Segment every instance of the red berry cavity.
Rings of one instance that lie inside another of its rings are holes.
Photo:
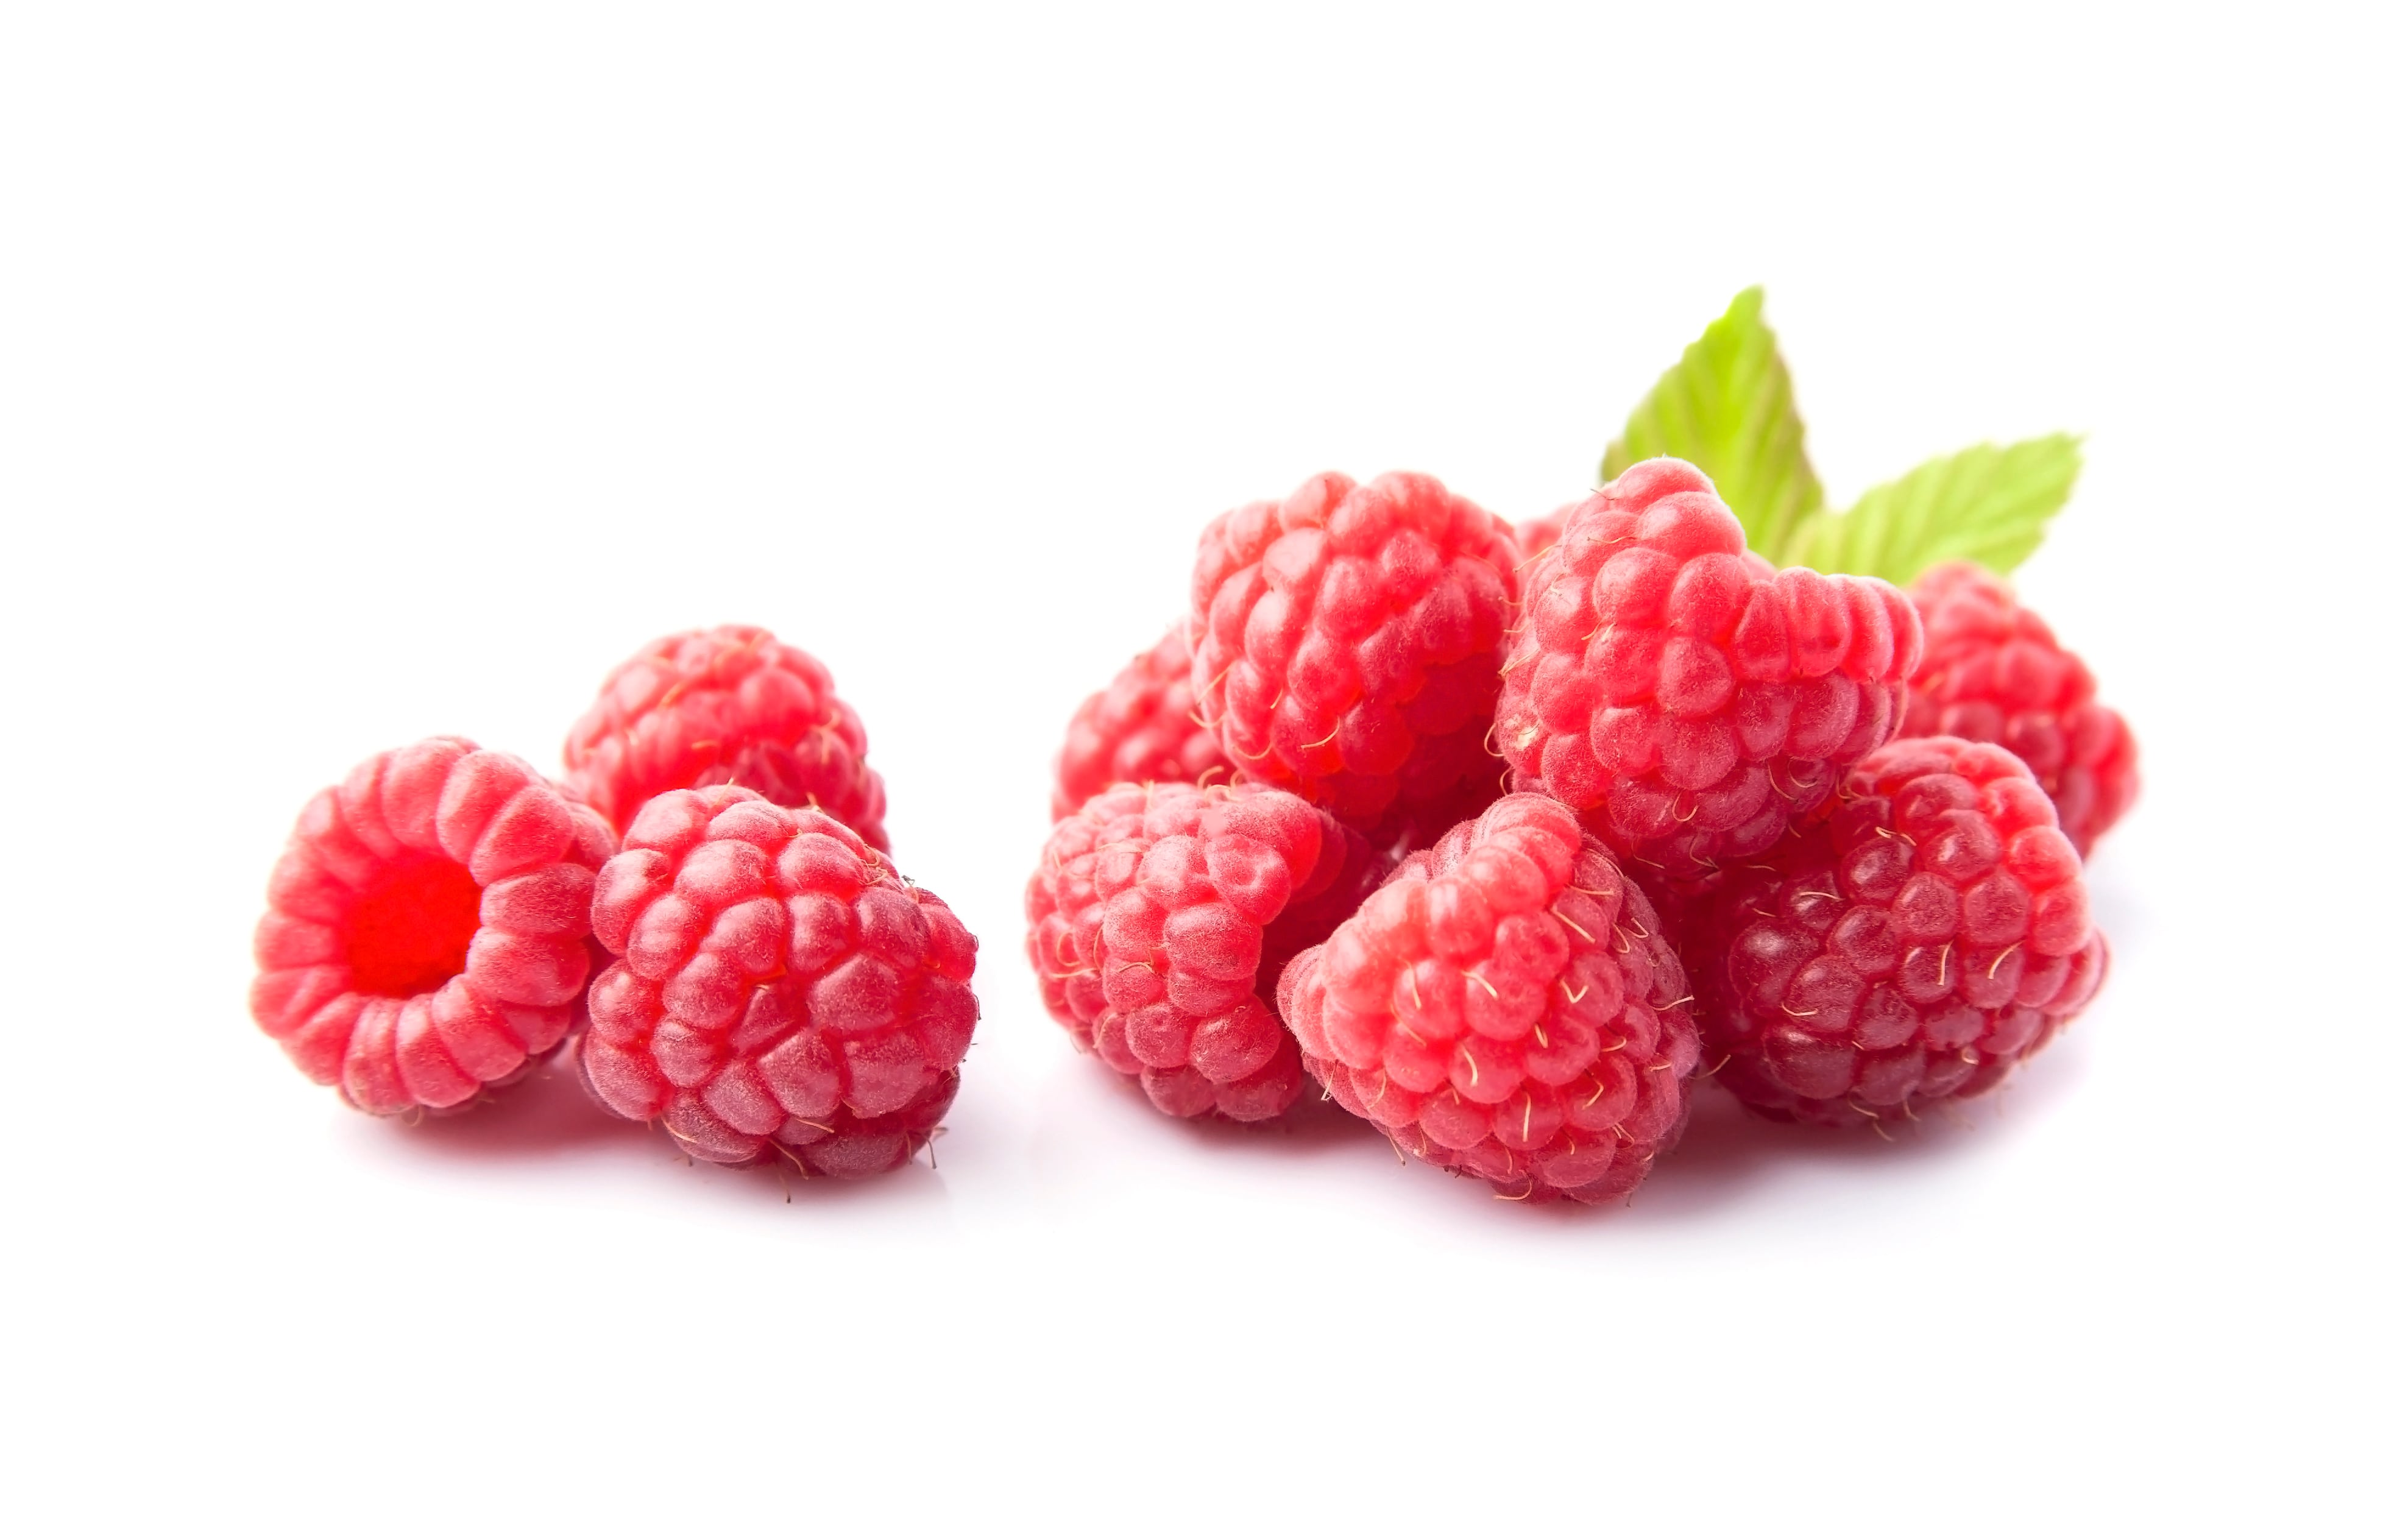
[[[558,1045],[580,1015],[590,971],[589,909],[595,874],[615,846],[609,825],[514,756],[446,737],[371,756],[308,803],[269,880],[269,909],[257,926],[251,1011],[304,1073],[370,1114],[452,1111],[523,1076],[533,1058]]]

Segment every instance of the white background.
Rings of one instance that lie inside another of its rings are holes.
[[[7,641],[1,1116],[8,1143],[1,1487],[17,1515],[1896,1515],[2197,1510],[2343,1515],[2399,1504],[2401,774],[2401,36],[2375,11],[2009,8],[1850,15],[1117,9],[999,16],[470,6],[348,11],[19,7],[0,22],[0,467]],[[1048,764],[1068,710],[1177,615],[1200,524],[1320,469],[1422,468],[1512,518],[1577,495],[1630,404],[1737,289],[1759,280],[1795,370],[1815,461],[1838,501],[1940,451],[2070,426],[2089,438],[2079,494],[2021,582],[2143,738],[2145,796],[2094,861],[2116,969],[2092,1012],[2008,1088],[1890,1143],[1755,1124],[1714,1098],[1633,1206],[1584,1213],[1509,1207],[1326,1116],[1262,1136],[1166,1123],[1045,1021],[1020,949],[1019,889],[1045,832]],[[452,731],[549,764],[605,669],[656,632],[756,620],[826,659],[869,726],[899,858],[981,935],[982,1026],[934,1170],[842,1187],[700,1168],[550,1078],[466,1120],[412,1127],[349,1113],[248,1024],[249,935],[269,864],[302,800],[373,750]]]

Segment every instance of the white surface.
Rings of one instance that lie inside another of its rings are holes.
[[[25,6],[0,20],[0,496],[7,522],[7,1138],[10,1143],[0,1488],[16,1515],[1562,1515],[2372,1511],[2397,1485],[2401,984],[2398,796],[2402,386],[2400,34],[2372,7],[2240,21],[2054,14],[1563,19],[1204,11],[845,22],[471,7],[148,14]],[[2084,485],[2023,584],[2139,728],[2147,792],[2095,861],[2116,969],[2093,1012],[2008,1090],[1890,1145],[1756,1126],[1714,1102],[1632,1207],[1581,1215],[1508,1208],[1343,1123],[1244,1137],[1160,1122],[1045,1022],[1020,951],[1019,888],[1044,832],[1047,763],[1069,708],[1177,613],[1194,534],[1209,515],[1324,469],[1422,468],[1516,518],[1575,495],[1630,403],[1737,288],[1760,280],[1797,374],[1815,460],[1839,500],[1941,450],[2070,425],[2090,438]],[[549,763],[604,669],[657,631],[755,619],[826,658],[868,724],[900,857],[982,936],[982,1029],[934,1170],[838,1188],[687,1167],[663,1139],[591,1115],[561,1079],[457,1125],[375,1123],[300,1081],[244,1014],[250,923],[293,812],[366,753],[445,731]]]

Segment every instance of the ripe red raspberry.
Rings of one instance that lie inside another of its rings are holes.
[[[1923,660],[1912,677],[1904,736],[1946,735],[1999,744],[2023,758],[2057,806],[2059,825],[2082,854],[2128,809],[2138,793],[2137,745],[2121,714],[2094,701],[2095,679],[2079,657],[2060,647],[2045,622],[2019,604],[2008,584],[1982,567],[1958,561],[1930,567],[1910,590],[1927,633]]]
[[[1283,1113],[1304,1091],[1295,1042],[1267,1005],[1279,973],[1297,953],[1326,937],[1375,883],[1382,865],[1362,838],[1295,796],[1249,783],[1211,787],[1166,783],[1148,787],[1116,784],[1056,826],[1026,889],[1027,949],[1049,1012],[1082,1051],[1093,1051],[1117,1071],[1137,1077],[1155,1107],[1171,1115],[1259,1121]]]
[[[1644,895],[1562,804],[1528,793],[1505,798],[1407,862],[1325,944],[1292,962],[1278,989],[1279,1009],[1301,1043],[1307,1069],[1342,1104],[1422,1160],[1486,1180],[1515,1199],[1603,1201],[1629,1195],[1686,1123],[1688,1085],[1700,1054],[1683,970]]]
[[[1053,816],[1057,822],[1114,783],[1189,782],[1200,784],[1228,771],[1228,765],[1211,733],[1199,723],[1189,679],[1190,657],[1184,628],[1168,632],[1156,646],[1134,658],[1105,689],[1085,698],[1072,718],[1057,765]]]
[[[2106,944],[2091,922],[2078,857],[2027,767],[2001,748],[1950,738],[1899,740],[1876,752],[1849,773],[1834,813],[1785,840],[1775,853],[1727,871],[1687,941],[1703,1030],[1722,1083],[1750,1107],[1769,1115],[1836,1124],[1914,1116],[1915,1104],[1980,1093],[2042,1045],[2092,998],[2107,965]]]
[[[1260,502],[1220,517],[1202,535],[1193,585],[1194,681],[1203,718],[1242,776],[1297,793],[1356,828],[1376,829],[1389,814],[1437,799],[1469,777],[1496,774],[1485,740],[1498,690],[1500,643],[1511,614],[1517,553],[1509,525],[1423,475],[1390,473],[1360,486],[1340,474],[1316,475],[1283,503]]]
[[[257,926],[251,1011],[305,1073],[371,1114],[452,1109],[524,1075],[532,1057],[558,1044],[580,1014],[590,970],[588,911],[595,872],[615,847],[609,826],[515,757],[445,737],[378,754],[309,801],[269,880],[269,910]]]
[[[886,850],[883,782],[866,763],[867,740],[858,714],[836,696],[830,672],[807,652],[779,642],[767,629],[734,625],[656,639],[609,675],[593,707],[574,725],[563,750],[570,784],[623,831],[650,799],[667,791],[712,783],[744,786],[778,805],[821,808],[882,852]]]
[[[1669,877],[1705,875],[1719,861],[1770,847],[1792,816],[1812,811],[1828,798],[1849,766],[1893,735],[1902,712],[1904,682],[1921,649],[1919,624],[1904,596],[1880,580],[1774,568],[1745,547],[1742,528],[1694,466],[1662,457],[1636,465],[1574,511],[1555,552],[1525,569],[1525,618],[1512,643],[1498,712],[1497,739],[1521,786],[1539,787],[1579,811],[1583,823],[1636,865]]]
[[[1541,517],[1524,521],[1515,526],[1515,537],[1525,566],[1557,544],[1573,511],[1583,504],[1575,500]]]
[[[595,886],[594,934],[617,959],[595,980],[580,1057],[589,1087],[609,1109],[632,1119],[658,1119],[694,1157],[730,1165],[786,1158],[806,1173],[857,1177],[897,1168],[925,1142],[952,1101],[979,1011],[970,985],[977,943],[940,898],[897,875],[886,858],[825,812],[780,807],[741,787],[665,793],[644,807]]]

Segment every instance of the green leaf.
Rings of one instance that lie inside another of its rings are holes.
[[[1903,586],[1934,563],[1953,559],[1972,559],[2001,574],[2009,573],[2037,548],[2047,523],[2069,497],[2081,467],[2080,440],[2061,432],[2003,447],[1985,444],[1928,462],[1901,478],[1871,489],[1845,514],[1826,514],[1800,532],[1787,559],[1825,572],[1879,576]]]
[[[1707,473],[1746,530],[1749,544],[1777,562],[1805,524],[1823,512],[1823,490],[1805,454],[1803,425],[1794,405],[1790,378],[1771,331],[1761,320],[1763,288],[1754,286],[1737,294],[1727,309],[1658,381],[1629,417],[1622,435],[1608,447],[1600,478],[1609,481],[1636,461],[1668,453],[1688,461]]]

